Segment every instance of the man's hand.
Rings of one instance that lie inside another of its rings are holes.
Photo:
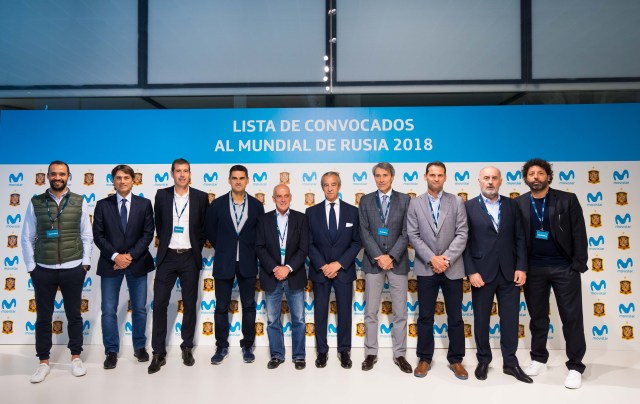
[[[341,264],[339,262],[335,261],[328,264],[327,264],[321,268],[324,274],[327,278],[332,279],[336,277],[338,272],[341,268]]]
[[[485,283],[482,278],[482,276],[478,273],[474,273],[476,274],[469,275],[468,278],[470,282],[473,287],[479,288],[485,285]]]
[[[274,275],[278,281],[281,281],[286,279],[290,273],[289,267],[285,266],[278,266],[274,271]]]
[[[125,253],[127,254],[118,254],[115,258],[114,263],[115,261],[114,269],[116,270],[120,270],[125,269],[130,265],[133,260],[133,259],[129,253]]]
[[[516,270],[514,276],[514,281],[516,286],[520,287],[524,285],[526,281],[526,272],[521,270]]]
[[[385,255],[381,255],[377,257],[374,258],[374,259],[379,267],[384,270],[389,270],[393,269],[393,259],[387,254]]]
[[[450,262],[447,256],[434,256],[431,260],[431,262],[433,269],[435,273],[443,273],[445,270],[449,268]]]

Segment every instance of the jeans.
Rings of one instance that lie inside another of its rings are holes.
[[[289,288],[288,281],[279,281],[274,292],[265,292],[268,318],[267,332],[268,336],[271,358],[285,360],[285,355],[284,336],[281,319],[281,304],[283,291],[286,297],[291,316],[292,342],[292,360],[305,359],[305,331],[304,308],[304,289],[293,290]]]
[[[101,308],[102,312],[101,319],[103,342],[106,353],[113,352],[118,353],[120,344],[117,315],[121,285],[124,277],[126,277],[131,302],[132,316],[132,337],[134,350],[137,350],[145,347],[146,343],[146,335],[145,337],[147,314],[146,310],[147,294],[147,276],[134,276],[128,271],[124,270],[119,272],[114,277],[101,277],[101,291],[102,299]]]

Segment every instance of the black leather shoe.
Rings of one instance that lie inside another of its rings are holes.
[[[375,363],[377,363],[377,356],[375,355],[367,355],[365,359],[362,363],[362,370],[364,371],[368,371],[372,369],[373,369]]]
[[[412,373],[413,371],[411,366],[406,360],[404,356],[400,356],[398,357],[393,359],[394,363],[398,366],[401,371],[405,373]]]
[[[474,373],[475,373],[475,377],[479,380],[486,380],[487,378],[488,371],[489,365],[488,363],[478,363]]]
[[[134,358],[135,356],[138,360],[138,362],[145,362],[149,361],[149,355],[145,348],[140,348],[142,349],[135,350],[134,353]]]
[[[192,353],[192,348],[190,347],[185,347],[180,349],[182,349],[182,358],[184,365],[188,366],[192,366],[195,364],[195,360]]]
[[[318,353],[317,356],[315,363],[316,367],[319,368],[323,368],[326,366],[328,357],[327,353]]]
[[[297,370],[301,370],[305,368],[306,366],[306,361],[303,359],[297,359],[295,360],[294,361],[295,369]]]
[[[344,352],[339,352],[338,355],[342,368],[349,369],[352,367],[352,362],[350,358],[350,353],[346,351]]]
[[[148,368],[148,374],[152,374],[158,372],[166,363],[165,355],[153,354],[153,356],[150,364]]]
[[[275,369],[280,366],[279,365],[283,363],[285,361],[282,359],[277,358],[273,358],[268,362],[267,367],[269,369]]]
[[[518,380],[525,383],[533,383],[533,380],[527,375],[524,372],[519,366],[514,366],[516,367],[504,367],[503,370],[504,374],[506,374],[514,377]]]
[[[117,353],[115,352],[110,352],[106,353],[106,358],[104,362],[104,369],[112,369],[116,368],[117,362]]]

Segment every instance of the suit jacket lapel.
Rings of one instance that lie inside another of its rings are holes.
[[[426,193],[418,197],[422,199],[420,205],[423,211],[424,216],[425,216],[427,221],[435,234],[437,231],[433,218],[431,210],[429,203],[429,197],[427,193]]]
[[[322,233],[324,234],[327,240],[331,243],[332,243],[332,241],[329,233],[328,224],[328,219],[326,209],[326,200],[321,203],[321,209],[319,209],[320,218],[322,219],[321,222]]]
[[[125,233],[123,228],[122,225],[120,217],[120,211],[117,200],[117,195],[112,195],[110,198],[110,204],[112,208],[115,215],[116,220],[118,224],[118,227],[123,234]]]
[[[491,228],[492,229],[496,232],[497,232],[493,222],[493,220],[489,212],[483,197],[478,197],[477,199],[480,207],[482,216],[488,221]],[[500,209],[502,209],[503,204],[500,204]]]
[[[340,210],[339,220],[338,227],[338,231],[336,236],[336,240],[333,240],[335,244],[339,238],[340,238],[343,233],[343,231],[346,227],[346,221],[347,223],[346,215],[346,211],[341,205]],[[342,201],[340,201],[339,204],[342,204]]]
[[[530,222],[531,218],[531,193],[529,192],[525,194],[527,196],[524,201],[525,209],[521,212],[523,216],[524,228],[525,232],[525,236],[527,240],[530,238],[531,230]]]
[[[550,229],[544,229],[548,231],[553,227],[553,225],[557,200],[555,192],[554,193],[552,189],[549,189],[548,194],[547,202],[548,206],[549,218],[549,225]]]
[[[437,230],[436,232],[439,232],[450,210],[451,206],[449,194],[445,192],[443,192],[440,202],[439,214],[437,219],[438,223]]]

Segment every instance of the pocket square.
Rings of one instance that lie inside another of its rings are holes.
[[[346,228],[353,227],[353,224],[351,223],[346,223],[346,225],[344,226],[348,227]]]

